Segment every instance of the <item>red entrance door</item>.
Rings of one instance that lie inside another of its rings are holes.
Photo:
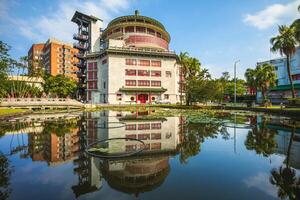
[[[146,94],[139,94],[138,97],[138,101],[141,103],[146,103],[146,102],[148,99],[148,95]]]

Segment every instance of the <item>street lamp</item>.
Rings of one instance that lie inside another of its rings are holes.
[[[236,81],[236,66],[238,62],[239,64],[240,60],[236,60],[238,61],[235,61],[234,66],[234,106],[236,106],[236,91],[237,93],[236,89],[237,91],[236,83],[237,79]]]

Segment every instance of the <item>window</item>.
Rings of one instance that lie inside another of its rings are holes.
[[[142,66],[150,66],[150,60],[139,60],[139,65]]]
[[[93,80],[97,79],[97,71],[88,71],[88,80]]]
[[[154,77],[161,77],[161,71],[151,71],[151,76]]]
[[[157,87],[161,86],[161,81],[151,81],[151,86],[156,86]]]
[[[125,71],[125,75],[130,76],[136,76],[136,70],[132,69],[126,69]]]
[[[151,136],[151,140],[157,140],[161,139],[161,133],[152,133]]]
[[[164,94],[164,99],[169,99],[169,94]]]
[[[138,86],[150,86],[150,81],[146,80],[138,80]]]
[[[162,37],[161,33],[157,32],[157,37],[161,38]]]
[[[129,134],[131,135],[126,135],[126,138],[135,139],[136,139],[136,134]]]
[[[138,124],[138,130],[149,130],[150,128],[150,124]]]
[[[151,129],[161,129],[161,123],[152,123],[151,125]]]
[[[106,82],[104,80],[103,85],[104,90],[106,87]]]
[[[126,60],[125,64],[128,65],[137,65],[136,59],[126,59]]]
[[[136,80],[126,80],[125,83],[126,86],[136,86]]]
[[[151,66],[156,67],[161,67],[161,61],[156,61],[152,60],[151,62]]]
[[[293,76],[292,74],[292,79],[295,80],[300,80],[300,74],[294,74]]]
[[[150,71],[148,70],[138,70],[138,76],[150,76]]]
[[[89,81],[88,84],[88,89],[97,89],[97,81]]]
[[[90,62],[92,63],[88,63],[88,71],[98,70],[97,69],[97,62]]]
[[[172,75],[171,71],[166,71],[166,77],[170,78]]]
[[[146,28],[144,27],[137,26],[136,28],[136,32],[146,33],[144,32],[146,32]]]
[[[125,29],[125,33],[132,32],[134,32],[134,27],[132,26],[127,27]]]
[[[148,33],[152,35],[155,35],[155,31],[152,29],[148,28]]]
[[[150,134],[139,134],[138,137],[139,140],[150,140]]]
[[[125,126],[125,130],[136,130],[136,124],[126,124]]]

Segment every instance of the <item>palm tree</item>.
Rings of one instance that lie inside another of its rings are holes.
[[[257,93],[257,87],[256,74],[256,70],[254,69],[248,68],[245,73],[246,83],[248,87],[253,88],[255,89],[255,93]]]
[[[261,90],[262,94],[263,100],[266,100],[266,94],[268,90],[270,87],[274,87],[276,84],[276,80],[277,78],[275,73],[275,69],[273,65],[266,63],[262,65],[258,65],[255,70],[256,80],[256,82],[257,88]]]
[[[287,197],[292,200],[296,200],[300,198],[299,194],[300,186],[300,178],[296,176],[296,173],[294,169],[290,168],[290,156],[292,144],[295,132],[296,127],[294,122],[293,124],[290,139],[287,152],[286,161],[286,166],[280,166],[278,170],[277,169],[273,169],[271,170],[270,183],[278,187],[278,196],[282,199],[286,199]]]
[[[290,65],[291,57],[295,54],[296,50],[296,46],[298,43],[295,36],[295,27],[291,26],[291,27],[285,25],[281,25],[280,27],[279,25],[279,35],[275,36],[270,39],[270,43],[272,44],[271,51],[275,52],[279,51],[281,55],[285,55],[287,59],[286,60],[287,70],[289,79],[291,86],[292,98],[295,98],[295,91],[293,81],[291,74],[291,69]]]

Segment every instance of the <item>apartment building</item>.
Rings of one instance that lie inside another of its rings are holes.
[[[34,63],[34,67],[43,67],[45,73],[55,76],[61,74],[74,79],[77,80],[77,75],[76,73],[78,69],[77,66],[78,60],[74,56],[78,51],[77,49],[73,48],[72,44],[66,43],[53,38],[49,38],[46,43],[40,44],[33,44],[28,53],[29,63]],[[38,64],[42,61],[42,65]]]

